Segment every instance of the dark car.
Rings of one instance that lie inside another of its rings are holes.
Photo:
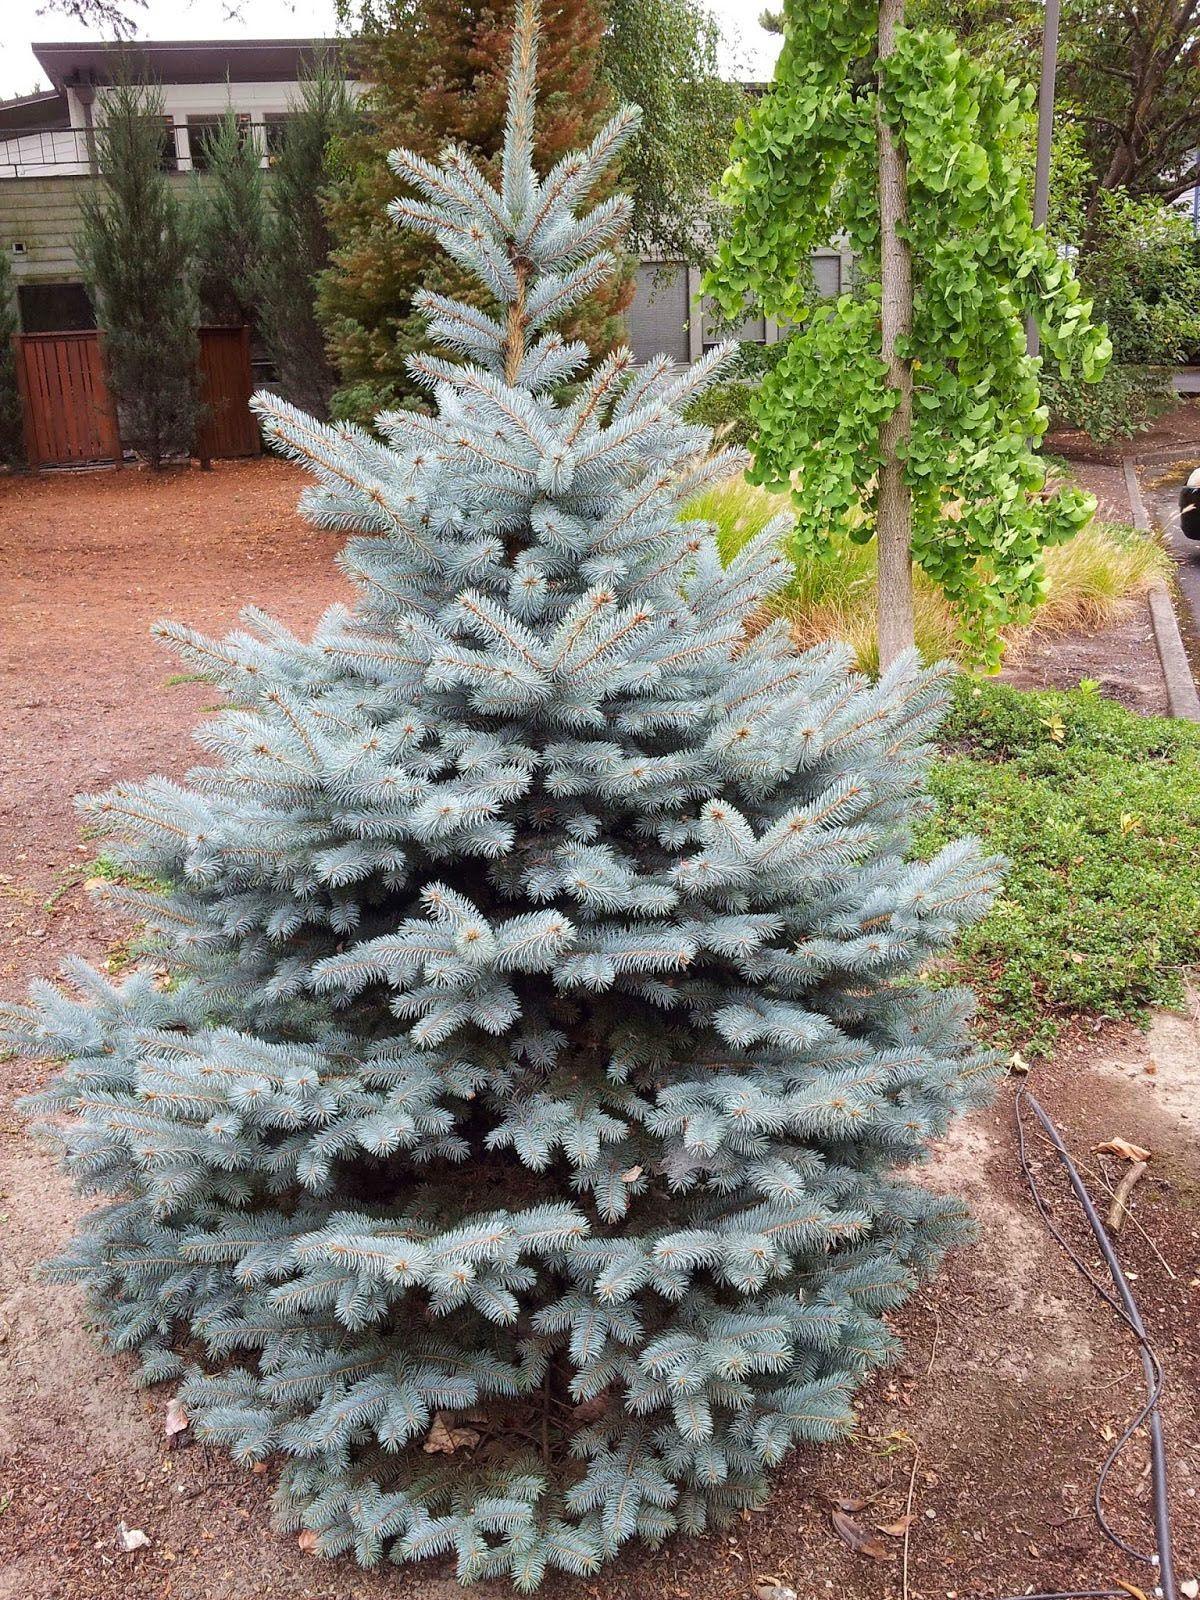
[[[1194,540],[1200,540],[1200,467],[1192,472],[1179,496],[1180,516],[1180,528],[1185,537]]]

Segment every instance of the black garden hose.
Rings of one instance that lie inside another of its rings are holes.
[[[1109,1235],[1072,1158],[1056,1127],[1025,1083],[1021,1084],[1014,1100],[1019,1158],[1035,1204],[1047,1229],[1088,1283],[1132,1332],[1138,1343],[1146,1386],[1146,1400],[1110,1450],[1097,1477],[1093,1506],[1098,1526],[1111,1543],[1126,1554],[1157,1569],[1157,1590],[1164,1600],[1177,1600],[1172,1554],[1165,1451],[1159,1403],[1165,1385],[1160,1361],[1148,1338],[1140,1312]],[[1101,1251],[1117,1293],[1113,1293],[1096,1276],[1055,1225],[1030,1164],[1022,1112],[1026,1104],[1054,1147]],[[1135,1549],[1110,1526],[1103,1508],[1103,1492],[1111,1468],[1137,1430],[1148,1420],[1150,1438],[1151,1480],[1156,1551],[1154,1556]],[[1007,1597],[1002,1600],[1128,1600],[1128,1589],[1070,1591]]]

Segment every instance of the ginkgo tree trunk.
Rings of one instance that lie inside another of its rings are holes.
[[[905,232],[907,217],[907,179],[903,147],[882,113],[882,95],[876,105],[880,229],[881,355],[887,366],[887,383],[899,399],[883,423],[876,518],[878,549],[877,605],[880,664],[885,667],[915,643],[912,574],[912,502],[902,463],[912,431],[912,374],[904,343],[912,332],[913,299],[911,258]],[[896,30],[904,18],[904,0],[881,0],[878,25],[880,84],[885,64],[895,50]]]
[[[813,556],[836,534],[878,545],[880,660],[886,665],[913,642],[912,564],[922,568],[956,608],[966,653],[981,665],[998,665],[1004,626],[1027,617],[1043,591],[1042,549],[1070,538],[1092,513],[1093,501],[1072,485],[1047,489],[1046,467],[1035,452],[1047,424],[1037,384],[1040,363],[1027,355],[1023,317],[1037,321],[1044,354],[1066,377],[1098,378],[1112,349],[1071,272],[1034,221],[1018,148],[1031,127],[1032,89],[1018,90],[998,69],[972,59],[949,31],[904,27],[904,0],[786,0],[783,47],[773,83],[740,129],[723,185],[730,221],[704,285],[724,315],[741,320],[748,302],[790,330],[785,349],[754,398],[753,481],[790,492],[798,516],[792,549]],[[833,303],[815,301],[810,268],[812,252],[834,240],[842,241],[856,263],[852,286]]]

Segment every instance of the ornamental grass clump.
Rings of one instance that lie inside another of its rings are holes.
[[[616,353],[593,370],[553,324],[613,270],[629,206],[619,197],[575,214],[637,122],[629,111],[542,177],[531,167],[535,12],[522,0],[515,37],[506,140],[497,184],[459,147],[434,164],[398,151],[393,164],[418,197],[394,202],[395,221],[430,235],[491,292],[493,311],[425,296],[432,340],[454,355],[413,358],[433,411],[382,415],[384,443],[350,426],[325,427],[269,395],[257,402],[267,436],[316,475],[303,503],[312,521],[349,532],[342,563],[360,591],[303,641],[258,612],[223,642],[164,625],[187,664],[219,686],[223,703],[199,734],[211,760],[186,781],[125,783],[86,803],[87,818],[126,867],[166,887],[117,891],[156,940],[155,962],[116,985],[74,962],[76,996],[43,983],[7,1023],[14,1044],[66,1064],[38,1099],[81,1190],[106,1196],[56,1270],[84,1284],[111,1347],[140,1353],[147,1381],[174,1384],[197,1436],[276,1469],[281,1521],[364,1563],[453,1555],[462,1580],[504,1575],[531,1590],[549,1569],[591,1574],[626,1542],[719,1525],[764,1497],[767,1473],[797,1440],[830,1440],[850,1426],[855,1385],[894,1349],[884,1318],[965,1228],[961,1206],[902,1177],[956,1111],[985,1095],[993,1067],[966,1037],[967,998],[919,986],[916,969],[988,905],[998,873],[972,842],[954,842],[921,864],[907,859],[944,678],[907,662],[872,684],[853,673],[841,646],[796,653],[782,621],[746,638],[742,619],[789,576],[773,523],[723,567],[709,527],[679,518],[679,506],[737,464],[679,415],[725,359],[721,350],[686,371]]]

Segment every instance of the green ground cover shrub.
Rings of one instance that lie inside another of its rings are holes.
[[[1032,693],[964,677],[956,687],[955,705],[942,733],[945,753],[932,772],[929,788],[939,809],[921,830],[919,849],[933,850],[966,831],[1009,858],[1010,867],[1001,895],[984,921],[964,933],[949,968],[936,981],[968,977],[979,995],[987,1031],[1006,1046],[1044,1053],[1072,1014],[1140,1018],[1149,1006],[1179,1001],[1186,969],[1200,960],[1200,728],[1166,719],[1141,717],[1105,699],[1090,685],[1075,691]]]

